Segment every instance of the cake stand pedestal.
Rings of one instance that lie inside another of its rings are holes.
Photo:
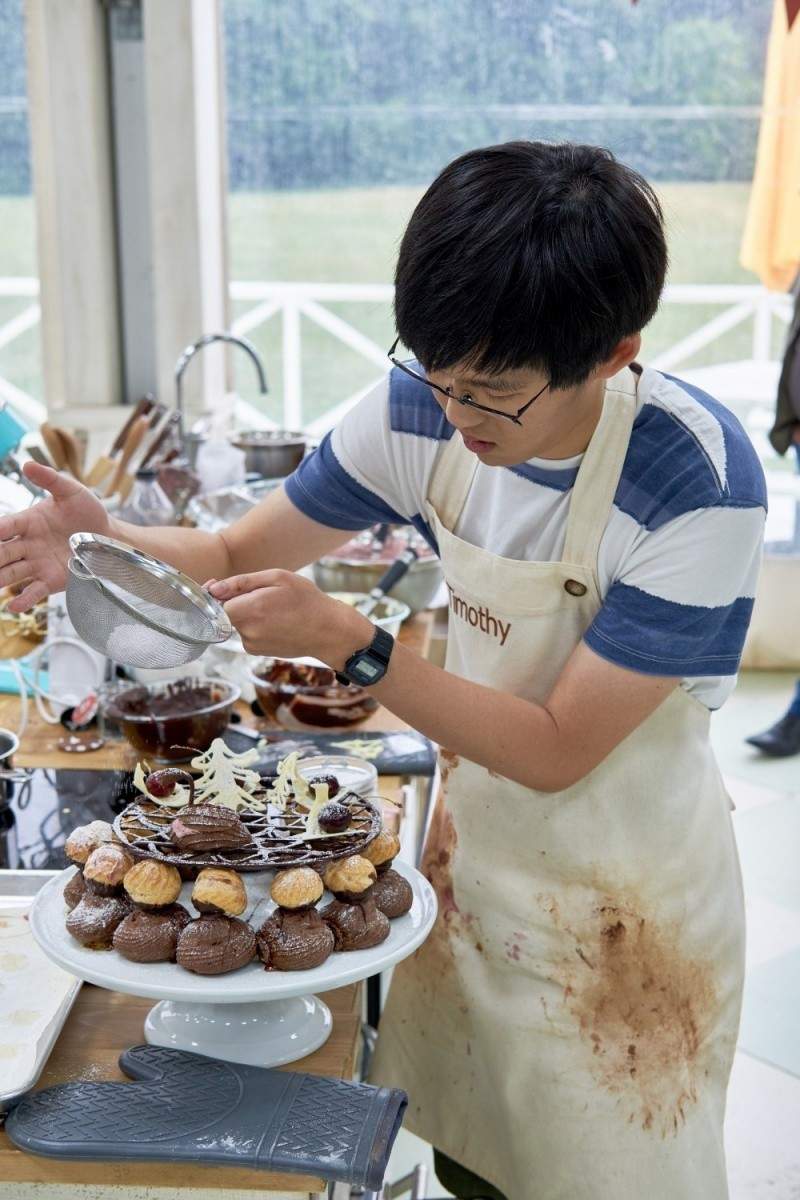
[[[275,1067],[299,1060],[319,1049],[329,1037],[332,1029],[332,1015],[327,1005],[315,995],[305,995],[279,1000],[235,1004],[205,1003],[165,1000],[154,1006],[147,1015],[144,1026],[145,1039],[148,1043],[211,1056],[233,1062],[266,1067]]]
[[[436,897],[430,885],[419,872],[398,861],[393,866],[408,879],[415,896],[411,912],[392,922],[388,940],[373,949],[332,954],[323,965],[310,971],[286,972],[266,971],[258,961],[234,972],[217,976],[198,976],[170,963],[143,964],[130,962],[114,951],[103,952],[83,949],[66,931],[63,889],[73,872],[71,867],[50,881],[39,891],[29,917],[33,935],[45,953],[65,970],[86,981],[120,992],[160,1000],[146,1017],[144,1032],[147,1042],[249,1065],[272,1068],[302,1059],[325,1043],[332,1029],[331,1011],[317,995],[376,975],[408,957],[427,938],[436,917]],[[271,873],[244,875],[251,924],[257,928],[275,907],[267,897]],[[186,885],[180,898],[191,913],[191,884]]]

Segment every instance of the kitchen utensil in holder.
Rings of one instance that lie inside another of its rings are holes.
[[[77,633],[92,648],[123,665],[142,668],[167,668],[181,666],[196,659],[211,645],[226,641],[233,629],[221,605],[188,576],[157,559],[116,540],[89,533],[77,533],[71,536],[65,606]]]

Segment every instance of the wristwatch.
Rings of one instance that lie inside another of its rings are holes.
[[[357,651],[348,658],[341,672],[336,672],[336,679],[343,684],[352,684],[363,687],[367,687],[376,683],[386,675],[395,640],[386,630],[376,627],[374,636],[370,645]]]

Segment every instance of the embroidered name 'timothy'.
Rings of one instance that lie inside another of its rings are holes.
[[[454,614],[472,626],[491,636],[499,639],[500,645],[504,646],[511,627],[511,622],[506,623],[491,614],[486,607],[471,605],[455,593],[448,582],[447,587],[449,593],[451,607]]]

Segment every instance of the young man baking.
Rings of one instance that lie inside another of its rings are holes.
[[[545,1200],[720,1200],[727,1196],[722,1131],[726,1089],[737,1035],[743,972],[743,903],[728,800],[709,742],[709,717],[732,690],[753,600],[765,512],[764,478],[747,437],[730,412],[696,388],[637,363],[641,332],[656,311],[667,264],[661,210],[649,185],[602,148],[518,142],[472,151],[446,167],[418,204],[401,244],[396,274],[396,341],[390,375],[354,408],[278,492],[221,534],[121,526],[76,482],[34,464],[26,472],[53,497],[0,523],[0,585],[29,581],[14,608],[23,609],[63,585],[68,534],[85,529],[122,538],[210,583],[252,654],[314,655],[374,691],[384,705],[442,745],[442,784],[422,864],[440,896],[439,920],[426,946],[394,972],[373,1075],[410,1093],[408,1126],[435,1145],[441,1180],[460,1196]],[[424,661],[292,572],[376,521],[413,522],[438,550],[451,597],[446,668]]]

